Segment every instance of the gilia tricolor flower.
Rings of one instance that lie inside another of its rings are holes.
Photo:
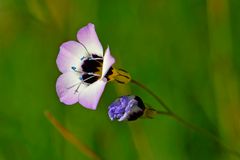
[[[145,108],[144,104],[140,97],[131,95],[133,96],[123,96],[117,99],[109,106],[108,111],[109,118],[112,120],[125,121],[131,121],[135,120],[140,117],[144,114]]]
[[[113,80],[121,80],[118,82],[126,83],[131,79],[128,73],[124,71],[115,69],[111,66],[115,63],[115,59],[111,56],[109,48],[108,46],[103,57],[103,48],[99,40],[95,30],[95,26],[90,23],[88,25],[82,28],[78,31],[77,36],[78,41],[69,41],[64,43],[60,46],[60,50],[56,61],[58,67],[62,74],[57,80],[56,85],[57,94],[61,102],[65,104],[70,105],[74,104],[78,102],[85,107],[91,109],[96,109],[98,103],[107,82]],[[120,78],[124,76],[126,78]]]
[[[126,121],[132,121],[137,119],[141,117],[144,118],[150,118],[150,119],[163,112],[160,112],[150,107],[144,105],[144,104],[141,98],[137,96],[133,95],[128,95],[130,96],[122,96],[114,101],[109,107],[108,110],[108,115],[111,120]]]

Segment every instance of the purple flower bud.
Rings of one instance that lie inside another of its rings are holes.
[[[109,118],[113,121],[113,120],[124,121],[130,121],[135,120],[143,115],[145,108],[144,104],[140,97],[132,95],[130,96],[123,96],[117,99],[109,106],[108,111]]]

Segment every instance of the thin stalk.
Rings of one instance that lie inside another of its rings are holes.
[[[132,79],[131,82],[136,85],[143,89],[156,99],[162,106],[166,111],[158,111],[157,110],[158,114],[169,116],[176,120],[178,122],[185,126],[187,128],[191,130],[199,133],[205,136],[214,141],[218,144],[220,145],[223,150],[236,156],[239,158],[240,158],[240,153],[232,149],[221,141],[219,138],[209,131],[203,128],[197,126],[185,120],[172,111],[163,101],[163,100],[152,91],[144,85],[141,83],[137,81]]]
[[[46,111],[44,113],[46,117],[51,123],[59,132],[64,138],[72,144],[81,152],[91,159],[96,160],[100,160],[100,157],[93,151],[88,147],[82,143],[79,139],[76,138],[74,134],[69,131],[60,124],[50,112]]]
[[[133,79],[131,79],[131,82],[136,85],[140,87],[146,91],[158,101],[163,107],[167,112],[172,113],[171,109],[163,102],[163,100],[152,91],[144,85],[141,83]]]

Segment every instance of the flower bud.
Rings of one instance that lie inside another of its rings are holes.
[[[132,95],[130,96],[123,96],[117,99],[109,106],[108,111],[109,118],[113,121],[113,120],[124,121],[131,121],[135,120],[140,117],[144,114],[145,107],[143,102],[140,97]]]

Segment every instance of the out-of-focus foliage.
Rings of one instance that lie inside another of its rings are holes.
[[[150,160],[183,160],[187,159],[201,160],[205,159],[214,160],[228,160],[236,158],[225,153],[218,145],[202,135],[188,130],[172,119],[163,116],[150,120],[141,119],[135,122],[125,123],[111,122],[107,115],[107,107],[115,98],[124,94],[134,93],[139,96],[146,102],[160,109],[159,104],[142,90],[132,85],[119,85],[113,82],[108,85],[96,111],[87,110],[78,104],[71,106],[66,106],[60,103],[55,91],[55,82],[59,74],[55,61],[61,44],[65,41],[76,39],[78,29],[90,22],[95,23],[97,32],[104,47],[110,46],[112,54],[117,58],[116,67],[127,69],[133,78],[142,82],[154,90],[177,113],[187,120],[207,129],[221,138],[223,142],[240,151],[240,44],[240,0],[187,0],[183,1],[175,0],[123,0],[119,1],[99,0],[0,0],[0,129],[0,159],[6,160],[33,159],[65,160],[88,159],[84,154],[80,152],[65,140],[48,121],[44,116],[43,112],[48,109],[63,125],[74,133],[80,140],[91,148],[104,159],[115,160],[131,159]]]

